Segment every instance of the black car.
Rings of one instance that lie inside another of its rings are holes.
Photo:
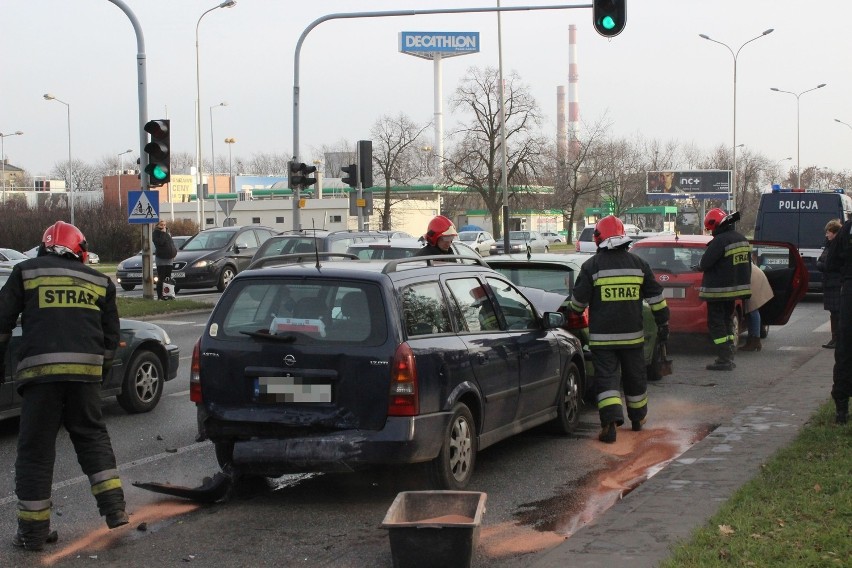
[[[133,291],[137,285],[142,285],[142,278],[143,254],[140,250],[135,256],[125,259],[119,263],[117,267],[116,278],[117,283],[126,291]],[[179,250],[185,242],[191,238],[191,236],[172,236],[175,247]],[[154,282],[157,282],[158,278],[156,264],[154,264],[153,269]]]
[[[259,246],[276,233],[274,229],[258,225],[248,225],[209,229],[199,232],[183,244],[172,263],[172,277],[175,282],[176,291],[184,289],[216,288],[220,291],[224,290],[236,274],[248,266]],[[116,271],[116,279],[124,289],[141,283],[141,264],[138,269],[129,269],[129,264],[121,263]]]
[[[235,278],[219,300],[193,353],[190,395],[198,410],[199,435],[212,439],[218,462],[240,473],[274,476],[295,472],[348,471],[374,465],[422,463],[437,487],[460,490],[471,480],[478,451],[522,431],[547,422],[563,435],[574,431],[579,421],[580,392],[585,379],[581,347],[577,338],[560,328],[565,316],[555,312],[540,313],[511,282],[476,258],[467,263],[445,262],[453,257],[415,257],[385,262],[345,260],[317,265],[314,261],[246,271]]]
[[[302,229],[282,232],[269,239],[260,246],[254,256],[254,262],[262,258],[300,253],[320,252],[345,253],[352,243],[383,241],[390,240],[390,236],[374,231],[351,231],[347,230],[331,231],[319,229]]]

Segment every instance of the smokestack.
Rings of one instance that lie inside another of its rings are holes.
[[[572,159],[576,158],[579,154],[579,130],[580,126],[579,121],[579,106],[578,83],[577,45],[576,38],[577,30],[575,25],[571,24],[569,27],[569,75],[568,106],[569,110],[568,123],[569,149],[570,155]]]
[[[557,139],[556,143],[557,153],[557,161],[558,167],[565,163],[567,146],[565,107],[565,87],[561,85],[557,87]]]

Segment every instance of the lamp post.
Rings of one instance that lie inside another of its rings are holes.
[[[66,106],[67,114],[68,146],[68,170],[70,201],[70,215],[71,225],[75,224],[74,192],[73,181],[72,159],[71,146],[71,132],[70,109],[70,104],[59,99],[49,93],[43,95],[44,100],[54,100]]]
[[[782,162],[790,160],[791,162],[792,158],[793,157],[787,157],[777,161],[775,164],[775,168],[777,168],[780,164]],[[774,177],[774,173],[773,171],[773,175]]]
[[[121,209],[121,197],[122,199],[121,190],[121,178],[123,174],[123,160],[122,156],[131,152],[132,152],[132,148],[118,154],[119,162],[118,185],[118,201],[119,209]]]
[[[2,190],[2,194],[3,204],[6,200],[6,182],[5,167],[6,159],[5,154],[4,141],[5,137],[23,135],[23,131],[15,131],[15,132],[7,134],[0,133],[0,160],[2,160],[2,184],[3,182]]]
[[[205,15],[219,8],[230,8],[236,5],[236,0],[227,0],[202,13],[197,22],[195,35],[196,39],[196,89],[197,93],[196,104],[196,157],[197,179],[197,218],[200,230],[204,230],[204,213],[203,180],[201,146],[201,119],[200,86],[200,61],[199,38],[199,28],[201,21]]]
[[[699,34],[699,37],[723,46],[731,53],[734,62],[733,69],[733,142],[732,144],[733,150],[732,184],[731,191],[731,206],[732,212],[736,210],[737,163],[736,160],[736,118],[737,86],[737,63],[739,53],[744,46],[773,32],[775,30],[771,28],[766,30],[760,35],[749,40],[740,45],[736,52],[727,44],[711,38],[705,34]]]
[[[797,93],[781,90],[774,87],[769,89],[775,92],[790,94],[796,98],[797,116],[797,188],[801,189],[800,151],[800,97],[804,94],[824,87],[826,84],[822,83],[810,89]]]
[[[834,121],[844,125],[852,129],[852,125],[849,124],[836,118],[835,117]]]
[[[229,193],[234,193],[233,188],[232,163],[232,145],[236,142],[235,138],[230,137],[223,140],[228,145],[229,153]]]
[[[212,167],[211,171],[213,180],[214,218],[214,225],[218,227],[218,205],[216,184],[215,161],[214,136],[213,121],[213,116],[212,111],[214,108],[228,106],[227,102],[224,101],[216,105],[209,106],[210,122],[211,144],[211,163]]]

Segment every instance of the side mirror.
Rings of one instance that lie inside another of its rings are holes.
[[[543,316],[544,324],[545,329],[549,329],[558,328],[564,326],[566,322],[565,316],[559,312],[545,312]]]

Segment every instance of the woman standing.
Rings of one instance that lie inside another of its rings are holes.
[[[823,274],[823,299],[824,309],[830,312],[830,321],[831,337],[830,341],[821,347],[835,349],[840,309],[841,275],[839,271],[829,269],[826,260],[829,249],[833,246],[835,238],[842,226],[839,219],[832,219],[825,227],[825,234],[826,240],[821,254],[817,262],[817,267]]]
[[[157,281],[156,286],[157,296],[159,300],[165,299],[162,291],[164,279],[171,277],[172,267],[172,262],[176,255],[177,251],[171,236],[168,231],[166,221],[160,218],[153,232],[152,238],[155,248],[154,256],[157,269]]]

